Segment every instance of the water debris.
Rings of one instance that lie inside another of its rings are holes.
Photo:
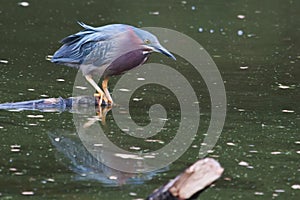
[[[212,29],[211,28],[209,32],[211,33],[214,33],[214,30]]]
[[[244,166],[248,167],[249,165],[250,164],[244,161],[242,161],[238,163],[238,165],[243,166]]]
[[[97,143],[92,145],[95,147],[102,147],[103,145],[104,144]]]
[[[65,82],[65,80],[63,79],[56,79],[57,82]]]
[[[131,196],[137,196],[137,193],[131,192],[128,194]]]
[[[18,169],[13,167],[8,169],[10,170],[8,171],[14,172],[18,171],[16,170]]]
[[[300,141],[295,141],[295,144],[300,144]]]
[[[49,96],[45,94],[42,94],[39,96],[44,97],[49,97]]]
[[[21,149],[21,145],[15,144],[14,145],[10,145],[11,151],[12,152],[20,152],[21,151],[20,147]]]
[[[146,139],[145,142],[149,142],[156,143],[164,144],[165,143],[161,140],[150,139]]]
[[[242,70],[246,70],[250,67],[246,66],[241,66],[240,69]]]
[[[196,6],[191,6],[191,10],[196,10]]]
[[[241,108],[237,110],[240,112],[245,112],[246,110]]]
[[[198,32],[203,32],[205,30],[201,27],[199,27]]]
[[[294,113],[296,111],[292,110],[284,109],[281,111],[284,113]]]
[[[229,146],[235,146],[237,145],[231,142],[230,142],[225,143]]]
[[[108,178],[111,180],[117,180],[119,178],[116,176],[109,176]]]
[[[42,115],[27,115],[28,118],[44,118],[44,116]]]
[[[276,151],[270,153],[273,155],[277,155],[282,154],[282,152]]]
[[[0,125],[0,129],[3,129],[5,127],[1,126]]]
[[[290,187],[293,189],[300,189],[300,184],[295,184]]]
[[[281,89],[289,89],[290,87],[285,85],[279,84],[278,88],[279,87]]]
[[[238,30],[237,33],[238,36],[242,36],[244,33],[244,31],[242,30]]]
[[[253,193],[256,195],[257,195],[261,196],[265,194],[262,192],[257,192],[259,191]]]
[[[300,154],[300,151],[296,151],[297,154]]]
[[[236,16],[238,17],[236,18],[241,19],[245,19],[245,15],[240,14]]]
[[[59,136],[58,138],[57,136],[54,140],[57,142],[61,141],[60,140]]]
[[[8,60],[4,60],[0,59],[0,63],[3,64],[8,64]]]
[[[282,189],[277,189],[275,190],[274,191],[274,192],[279,193],[284,193],[286,191]]]
[[[75,86],[76,89],[86,90],[87,88],[88,87],[80,86]]]
[[[26,90],[30,91],[34,91],[36,90],[32,88],[30,88]]]
[[[278,84],[278,88],[283,89],[290,89],[295,87],[292,86],[284,85],[280,83]]]
[[[143,160],[143,158],[137,155],[133,154],[125,154],[118,153],[114,154],[117,158],[118,157],[125,159],[132,159],[139,160]]]
[[[181,1],[182,4],[187,4],[187,1]]]
[[[28,2],[22,1],[24,2],[18,2],[18,5],[22,7],[28,7],[29,6],[29,2]]]
[[[130,90],[125,88],[122,88],[118,90],[122,92],[128,92],[132,90]]]
[[[150,10],[149,15],[156,15],[156,16],[160,14],[159,11],[151,11]]]
[[[141,77],[140,78],[136,78],[138,79],[136,80],[143,81],[146,79]]]
[[[143,100],[143,98],[133,98],[132,100],[137,102]]]
[[[128,149],[135,150],[141,150],[141,148],[140,147],[132,146]]]
[[[34,192],[32,191],[24,191],[20,194],[27,196],[35,195],[34,194]]]

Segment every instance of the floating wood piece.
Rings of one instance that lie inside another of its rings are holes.
[[[224,170],[217,161],[211,158],[206,158],[201,160],[200,160],[195,163],[186,169],[183,173],[179,175],[168,183],[160,188],[154,191],[146,200],[186,200],[196,196],[193,196],[209,186],[220,177]]]

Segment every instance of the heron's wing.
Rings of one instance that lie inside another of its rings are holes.
[[[77,33],[64,38],[61,42],[63,45],[59,50],[55,52],[51,61],[57,63],[75,67],[79,67],[82,64],[91,64],[96,66],[100,66],[104,64],[108,61],[107,57],[107,53],[110,52],[111,45],[111,41],[108,39],[112,36],[103,31],[98,31],[88,28],[89,26],[86,25],[86,29]]]

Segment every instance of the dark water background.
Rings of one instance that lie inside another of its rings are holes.
[[[0,60],[0,85],[0,103],[52,97],[68,97],[72,95],[73,83],[77,70],[55,65],[45,60],[46,56],[53,53],[60,45],[57,41],[70,34],[80,30],[76,20],[96,26],[112,23],[124,23],[142,27],[152,26],[173,29],[188,35],[200,43],[210,54],[217,65],[225,83],[228,105],[228,113],[222,134],[217,144],[209,156],[216,158],[225,169],[224,176],[213,186],[200,195],[204,199],[299,199],[300,171],[299,99],[300,53],[299,49],[300,21],[300,2],[295,0],[283,1],[279,0],[187,1],[166,0],[162,1],[129,0],[97,1],[29,1],[29,6],[20,6],[17,1],[1,1],[0,2]],[[165,183],[197,159],[199,140],[196,140],[186,153],[178,160],[169,166],[154,173],[135,175],[122,174],[123,181],[115,182],[104,177],[118,173],[102,166],[87,155],[77,136],[71,112],[52,112],[24,111],[20,112],[0,111],[0,199],[134,199],[146,197],[152,190]],[[131,116],[141,124],[149,122],[147,111],[150,105],[167,97],[162,98],[159,87],[150,87],[142,101],[132,104]],[[201,87],[195,88],[200,100],[201,116],[200,128],[198,134],[200,140],[207,129],[210,117],[210,100],[204,83],[200,81]],[[117,144],[126,148],[133,143],[113,122],[110,111],[107,117],[107,135]],[[173,137],[172,132],[176,130],[177,106],[176,99],[170,98],[164,105],[171,113],[167,116],[171,119],[161,140],[168,141]],[[191,82],[199,80],[199,75],[195,75],[187,68],[183,69],[182,62],[171,62],[159,55],[152,55],[152,61],[169,63],[188,77]],[[110,81],[110,89],[117,82],[118,76]],[[95,172],[94,166],[99,175],[87,175],[90,171]],[[160,148],[162,144],[156,143],[151,148]],[[140,147],[149,147],[148,143],[140,143]],[[58,138],[63,141],[58,145]]]

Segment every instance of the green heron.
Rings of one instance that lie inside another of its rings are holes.
[[[106,104],[112,105],[113,101],[108,90],[108,81],[110,76],[119,75],[131,69],[141,65],[146,61],[152,52],[158,52],[163,54],[176,60],[172,54],[160,44],[156,36],[144,30],[129,25],[121,24],[113,24],[100,27],[92,27],[81,22],[77,22],[85,29],[77,33],[64,38],[61,42],[63,44],[59,50],[57,50],[51,59],[51,62],[62,64],[67,66],[79,68],[82,72],[88,82],[95,88],[98,93],[95,95],[100,97],[100,103],[103,99]],[[97,84],[92,77],[97,74],[103,76],[102,90]]]

